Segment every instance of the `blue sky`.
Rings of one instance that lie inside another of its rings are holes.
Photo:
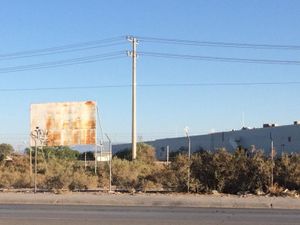
[[[0,2],[0,55],[16,52],[90,41],[131,34],[138,36],[206,41],[249,43],[260,44],[300,45],[300,1],[238,1],[163,0],[141,1],[60,0],[42,1],[4,1]],[[182,135],[184,126],[189,126],[191,134],[200,134],[215,131],[237,129],[241,128],[243,112],[246,126],[259,127],[266,122],[275,122],[279,124],[290,124],[294,120],[300,119],[299,90],[299,85],[262,85],[260,86],[208,86],[186,87],[138,87],[137,91],[138,135],[144,140]],[[104,131],[112,136],[113,142],[125,142],[130,140],[131,128],[131,87],[113,88],[72,90],[22,91],[0,92],[0,142],[8,142],[18,146],[29,139],[29,108],[31,103],[66,101],[94,100],[98,102]],[[139,56],[137,67],[137,84],[247,82],[276,82],[299,81],[300,66],[249,64],[165,59]],[[125,57],[120,59],[73,66],[24,71],[13,73],[1,73],[0,89],[75,86],[108,85],[131,84],[131,59]],[[288,60],[300,60],[300,51],[239,49],[168,45],[139,42],[138,51],[147,51],[212,56]],[[85,51],[11,60],[0,60],[0,68],[46,62],[81,57],[108,52],[130,50],[130,43],[125,41],[123,45]]]

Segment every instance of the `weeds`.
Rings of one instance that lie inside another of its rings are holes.
[[[172,162],[168,164],[156,162],[155,155],[155,149],[148,145],[144,144],[138,144],[137,160],[130,161],[130,151],[124,151],[113,158],[112,163],[112,185],[119,189],[130,191],[134,190],[143,191],[163,190],[167,191],[186,192],[188,184],[188,172],[190,164],[190,191],[196,193],[210,193],[215,192],[235,194],[240,193],[251,193],[255,194],[268,193],[272,195],[279,195],[288,191],[286,190],[294,190],[300,192],[300,154],[284,154],[275,158],[274,171],[274,184],[270,184],[272,167],[272,163],[268,157],[261,151],[256,151],[250,154],[243,150],[237,150],[233,153],[229,153],[225,149],[221,149],[214,152],[202,151],[192,154],[190,161],[185,151],[182,151],[174,155]],[[84,163],[79,159],[83,157],[78,152],[64,147],[55,149],[48,148],[38,152],[37,183],[39,188],[50,190],[82,190],[99,188],[108,189],[109,185],[109,168],[107,162],[99,162],[97,173],[95,174],[94,167],[94,163],[90,163],[85,167]],[[0,188],[33,188],[33,176],[30,176],[30,163],[28,154],[20,155],[15,154],[12,161],[5,161],[3,156],[0,162]],[[6,156],[6,151],[2,154]]]

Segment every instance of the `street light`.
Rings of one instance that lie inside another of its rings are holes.
[[[271,186],[273,189],[274,183],[274,144],[272,135],[270,132],[270,138],[271,144],[270,142],[271,146],[271,164],[272,162],[271,169]]]
[[[187,190],[189,194],[190,188],[190,166],[191,150],[191,143],[189,133],[189,129],[190,128],[186,127],[184,129],[186,136],[188,140],[188,175]]]
[[[38,127],[36,127],[36,129],[31,132],[31,136],[34,140],[35,144],[35,163],[34,180],[34,193],[38,192],[37,191],[37,148],[38,150],[37,142],[37,140],[42,147],[43,145],[46,141],[47,132],[44,131]]]
[[[110,156],[109,159],[109,192],[113,191],[111,190],[112,186],[112,145],[111,140],[108,135],[109,134],[105,134],[105,135],[107,138],[109,142],[109,152]]]

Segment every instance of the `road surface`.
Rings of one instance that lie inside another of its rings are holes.
[[[0,225],[97,225],[115,225],[119,224],[126,225],[155,225],[164,225],[168,224],[173,225],[251,225],[300,225],[300,210],[260,209],[227,209],[205,208],[160,207],[151,206],[151,207],[105,206],[63,205],[0,205]]]

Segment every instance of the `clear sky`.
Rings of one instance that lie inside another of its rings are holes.
[[[300,1],[258,0],[249,1],[233,0],[228,1],[174,0],[129,1],[119,0],[102,1],[98,0],[53,0],[49,1],[27,0],[2,0],[0,4],[0,90],[0,142],[8,142],[17,146],[29,139],[29,108],[31,103],[91,100],[98,101],[104,131],[109,134],[114,142],[125,142],[130,140],[131,130],[131,87],[122,87],[90,89],[26,91],[6,91],[2,89],[14,89],[76,86],[131,85],[131,59],[125,56],[119,59],[62,67],[6,73],[3,68],[69,59],[116,51],[130,50],[130,43],[125,41],[119,45],[82,51],[26,58],[5,60],[1,55],[17,52],[98,40],[132,34],[137,36],[205,41],[284,45],[300,45]],[[267,122],[275,122],[279,124],[288,124],[300,119],[299,84],[271,85],[235,86],[231,85],[219,86],[172,86],[150,87],[140,86],[137,90],[137,102],[138,136],[144,140],[185,135],[182,128],[189,126],[191,134],[197,134],[241,128],[243,113],[246,126],[258,127]],[[139,55],[137,67],[137,84],[223,83],[268,82],[300,82],[300,65],[281,65],[232,63],[177,59],[153,58]],[[140,41],[138,51],[156,52],[225,57],[286,60],[300,60],[300,50],[272,50],[170,45]]]

